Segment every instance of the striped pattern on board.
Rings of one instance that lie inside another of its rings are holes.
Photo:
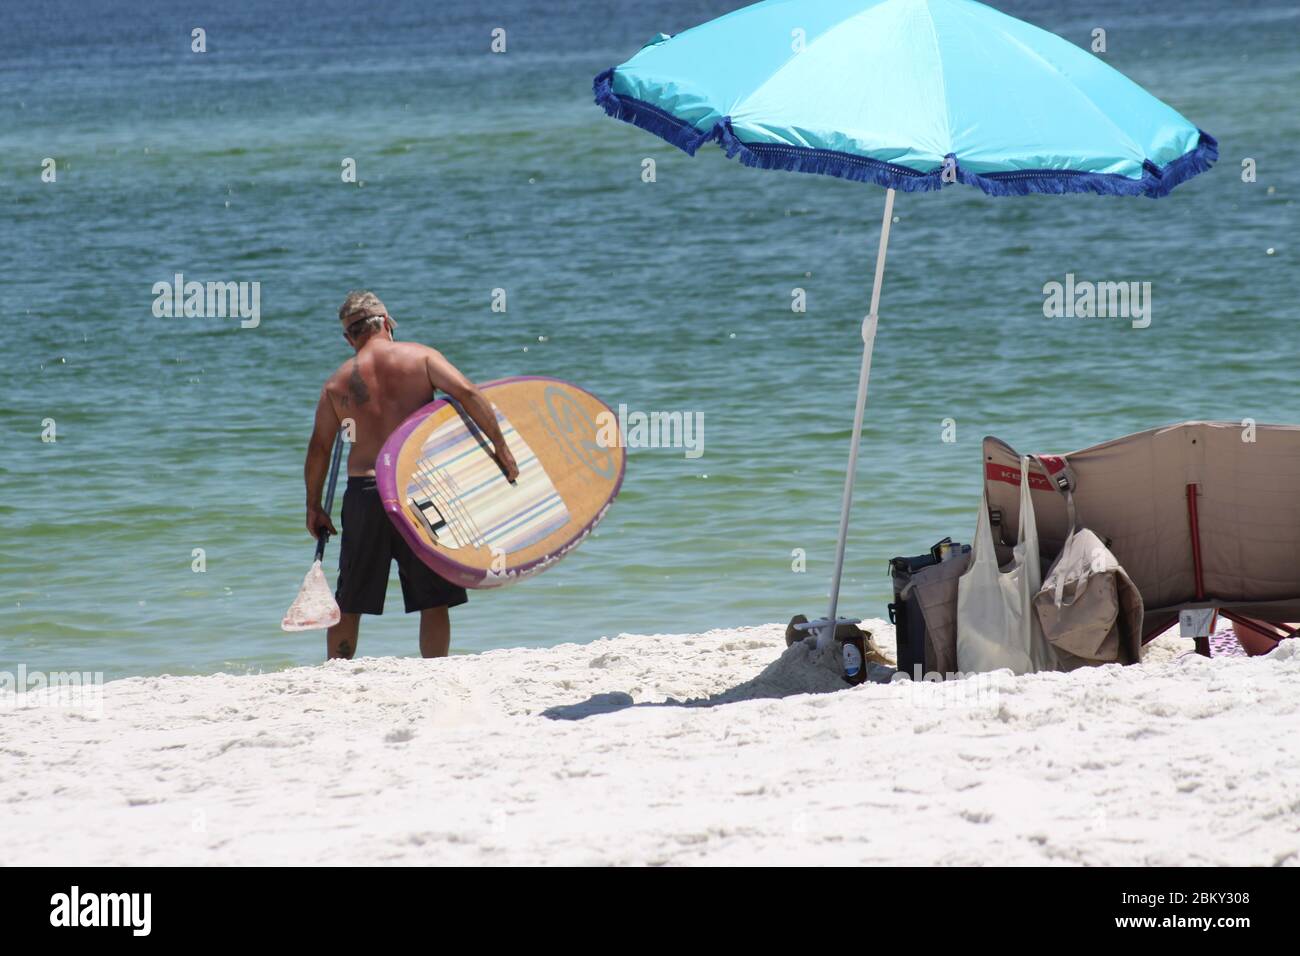
[[[489,450],[490,444],[470,421],[454,414],[433,430],[423,445],[406,490],[408,505],[417,521],[424,526],[441,549],[489,548],[507,553],[526,548],[566,525],[570,517],[566,506],[535,454],[501,412],[495,409],[499,426],[520,470],[514,487],[507,481]]]

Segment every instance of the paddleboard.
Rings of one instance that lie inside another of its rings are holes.
[[[520,470],[515,483],[508,482],[491,452],[491,443],[459,404],[447,398],[436,400],[410,415],[384,443],[376,463],[377,486],[388,517],[422,561],[447,580],[469,589],[498,587],[546,570],[579,544],[601,520],[621,487],[626,463],[626,451],[615,442],[607,448],[597,439],[603,423],[613,420],[613,412],[595,396],[572,384],[546,377],[515,377],[485,383],[478,387],[496,411],[497,423]]]

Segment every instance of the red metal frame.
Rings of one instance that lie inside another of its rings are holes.
[[[1199,601],[1205,600],[1197,501],[1199,491],[1197,483],[1189,483],[1186,487],[1189,525],[1194,566],[1195,588],[1195,598]],[[1216,614],[1220,614],[1235,624],[1251,627],[1267,638],[1278,642],[1287,638],[1296,636],[1300,629],[1290,631],[1275,624],[1248,617],[1226,609],[1217,609]],[[1196,652],[1207,657],[1211,656],[1208,636],[1195,638]],[[1211,632],[1215,624],[1212,619]]]
[[[1288,630],[1275,623],[1248,617],[1229,610],[1223,609],[1218,612],[1235,623],[1240,623],[1259,632],[1265,637],[1275,642],[1295,637],[1300,635],[1300,628]]]
[[[1186,492],[1194,571],[1195,599],[1202,602],[1205,598],[1197,505],[1198,485],[1190,482],[1186,487]],[[1197,636],[1195,640],[1195,648],[1197,653],[1207,657],[1212,656],[1208,636],[1202,637]],[[1211,632],[1213,632],[1215,620],[1211,618]]]

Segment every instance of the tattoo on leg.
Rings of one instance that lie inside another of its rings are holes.
[[[346,658],[351,658],[353,653],[353,648],[350,642],[345,640],[339,644],[338,649],[340,656]]]
[[[349,382],[349,387],[351,395],[358,405],[364,404],[369,400],[369,395],[367,387],[360,373],[358,360],[354,358],[354,362]]]

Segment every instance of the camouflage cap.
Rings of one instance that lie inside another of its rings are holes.
[[[367,290],[352,290],[347,295],[339,310],[339,320],[346,327],[362,319],[374,316],[388,315],[386,308],[376,294]]]

